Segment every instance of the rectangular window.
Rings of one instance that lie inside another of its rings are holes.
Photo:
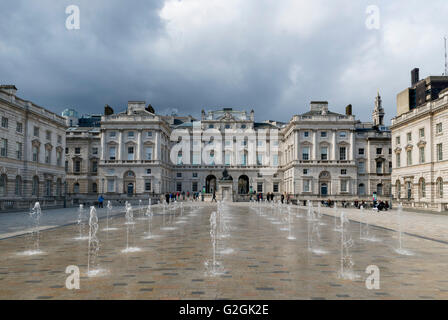
[[[8,140],[2,138],[2,140],[0,152],[0,156],[5,157],[7,157],[8,144]]]
[[[45,151],[45,162],[46,164],[50,164],[51,162],[51,150],[47,149]]]
[[[328,137],[327,136],[327,132],[326,131],[322,131],[321,133],[321,137],[324,138]]]
[[[152,137],[153,135],[152,131],[147,131],[147,137]]]
[[[420,163],[425,163],[425,149],[424,147],[420,147],[419,150],[419,157]]]
[[[257,185],[257,191],[258,193],[262,193],[263,191],[263,184],[262,182],[258,182]]]
[[[246,164],[247,166],[247,154],[245,153],[242,154],[241,165],[245,166]]]
[[[177,178],[182,178],[182,173],[178,172],[177,174]]]
[[[279,191],[279,184],[278,183],[274,183],[273,186],[273,192],[274,192],[278,193]]]
[[[377,147],[376,152],[377,155],[381,155],[383,151],[382,148],[378,148]]]
[[[423,128],[419,129],[419,132],[420,138],[424,138],[425,136],[425,130],[426,129]]]
[[[182,190],[182,183],[178,182],[176,185],[176,190],[177,192],[181,192]]]
[[[81,169],[81,161],[77,160],[74,163],[74,172],[76,173],[80,173]]]
[[[347,170],[345,169],[341,169],[341,175],[346,175],[347,174]]]
[[[133,138],[134,136],[134,131],[130,131],[129,130],[128,135],[129,138]]]
[[[399,135],[398,137],[397,135],[396,140],[396,144],[399,145],[400,145],[401,141],[399,140],[401,140]]]
[[[346,180],[341,180],[341,192],[348,192],[348,188],[347,190],[348,185],[348,181]]]
[[[441,134],[443,129],[442,128],[442,123],[438,123],[437,125],[436,123],[436,132],[437,134]]]
[[[58,151],[56,153],[57,159],[57,163],[56,161],[57,166],[61,166],[62,162],[62,153]]]
[[[303,169],[303,175],[308,175],[308,171],[309,173],[308,169]]]
[[[273,156],[273,166],[278,166],[278,156],[279,155],[275,154]]]
[[[396,167],[399,168],[401,167],[401,157],[400,153],[397,153],[396,156]]]
[[[359,150],[358,148],[358,154],[360,155],[364,155],[365,153],[365,149],[364,148],[360,148]]]
[[[310,148],[308,147],[303,147],[302,150],[302,160],[307,161],[311,158],[309,156],[310,152]]]
[[[263,166],[263,155],[261,154],[257,154],[257,165],[261,166],[262,164]]]
[[[410,142],[412,141],[412,133],[410,132],[408,133],[407,134],[407,141]]]
[[[36,146],[34,146],[32,150],[33,150],[33,162],[38,162],[39,154],[39,148]]]
[[[50,196],[52,195],[52,191],[51,189],[52,185],[52,181],[50,180],[46,180],[46,196]]]
[[[364,172],[365,174],[365,162],[359,162],[358,165],[358,169],[359,173],[363,174]]]
[[[305,137],[303,138],[308,138],[309,136],[309,131],[304,131],[303,136]]]
[[[115,131],[111,131],[109,134],[109,137],[113,138],[116,137],[116,132]]]
[[[146,180],[145,183],[145,190],[146,192],[150,192],[151,190],[151,182],[150,180]]]
[[[150,175],[152,171],[150,170],[152,169],[147,169],[146,172],[146,174]]]
[[[110,147],[109,150],[109,159],[111,160],[115,160],[116,158],[116,147]]]
[[[303,183],[303,192],[310,192],[310,180],[304,180]]]
[[[383,162],[379,161],[376,164],[376,173],[379,174],[383,174]]]
[[[97,173],[98,169],[98,163],[97,161],[93,161],[92,164],[92,171],[93,173]]]
[[[62,142],[62,137],[63,136],[59,135],[57,137],[57,143],[61,144]]]
[[[51,140],[51,131],[46,131],[46,140]]]
[[[17,142],[16,144],[17,148],[17,159],[20,160],[22,159],[22,143]]]
[[[438,161],[442,161],[443,159],[443,153],[442,144],[437,144],[437,159]]]
[[[340,161],[341,159],[343,161],[347,159],[346,154],[346,147],[340,147]]]
[[[225,165],[227,166],[231,165],[231,153],[227,152],[225,154]]]
[[[16,128],[16,132],[21,133],[23,132],[23,124],[19,122],[17,122]]]
[[[194,152],[193,155],[193,165],[197,165],[201,164],[201,156],[200,152]]]
[[[4,128],[8,128],[8,118],[4,117],[2,117],[2,127]]]
[[[36,127],[35,125],[34,129],[34,133],[33,131],[34,136],[39,137],[39,127]]]
[[[76,147],[75,150],[75,154],[80,154],[81,152],[81,148],[80,147]]]
[[[193,192],[197,192],[198,190],[198,182],[193,182],[192,185],[192,190]]]
[[[321,147],[321,160],[328,160],[328,148],[326,147]]]
[[[342,138],[346,138],[347,134],[347,132],[343,131],[339,133],[339,137]]]
[[[130,147],[128,147],[128,160],[134,160],[134,147],[132,146]]]
[[[107,188],[108,186],[107,192],[111,192],[109,193],[115,192],[115,181],[112,179],[108,179],[107,182]]]
[[[412,165],[412,152],[413,151],[409,150],[407,152],[407,164],[408,166]]]
[[[146,147],[145,152],[145,160],[152,160],[153,148],[151,147]]]
[[[198,173],[194,172],[193,171],[192,176],[193,178],[197,178],[198,177]]]
[[[93,147],[92,150],[92,154],[94,155],[98,155],[98,148],[97,147]]]

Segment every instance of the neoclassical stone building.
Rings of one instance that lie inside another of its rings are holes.
[[[421,208],[440,211],[448,211],[448,144],[445,140],[448,123],[448,76],[429,77],[419,82],[417,68],[413,72],[413,79],[412,87],[399,94],[397,100],[397,115],[392,121],[392,137],[393,159],[392,187],[394,199],[402,203],[406,207]],[[425,88],[419,96],[419,87]],[[417,69],[417,75],[414,74]]]
[[[17,89],[14,85],[1,85],[0,90],[0,115],[1,119],[0,134],[0,210],[7,210],[24,208],[28,209],[38,200],[42,206],[61,206],[64,202],[64,195],[65,173],[64,169],[65,157],[64,151],[65,147],[65,134],[66,128],[64,118],[33,103],[20,98],[16,95]]]
[[[389,200],[391,185],[390,181],[392,149],[390,143],[390,131],[384,125],[384,112],[379,94],[376,99],[373,114],[373,122],[362,123],[352,115],[351,105],[347,107],[346,114],[340,114],[329,111],[327,102],[312,102],[308,112],[295,116],[287,123],[271,121],[256,122],[254,111],[235,110],[227,108],[202,113],[199,121],[191,117],[167,116],[156,115],[152,107],[138,101],[130,102],[124,112],[116,113],[108,106],[98,128],[74,127],[67,130],[67,169],[68,193],[72,196],[92,198],[102,194],[111,199],[157,196],[167,192],[205,192],[208,199],[214,191],[219,193],[219,180],[225,167],[232,178],[234,201],[246,201],[252,191],[265,194],[271,191],[277,195],[287,193],[299,200],[370,200],[374,192],[381,198]]]

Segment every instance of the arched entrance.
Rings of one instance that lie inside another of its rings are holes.
[[[132,195],[134,192],[134,183],[128,183],[127,186],[127,193],[128,195]]]
[[[133,195],[135,191],[135,185],[136,181],[135,173],[132,171],[128,171],[124,174],[123,181],[123,191],[128,195]]]
[[[239,177],[238,182],[238,193],[241,194],[248,194],[249,192],[249,180],[248,176],[244,175],[243,175]]]
[[[206,193],[213,193],[213,191],[216,191],[216,177],[213,175],[208,175],[206,179]]]
[[[321,197],[325,197],[329,195],[330,193],[330,185],[331,177],[329,172],[328,171],[324,171],[320,173],[319,178],[319,189],[320,195]]]

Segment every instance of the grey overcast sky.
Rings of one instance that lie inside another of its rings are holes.
[[[383,0],[309,0],[97,0],[0,0],[0,84],[16,84],[19,96],[59,113],[66,108],[75,108],[81,113],[102,113],[106,103],[118,111],[125,109],[128,100],[143,100],[153,105],[158,113],[166,114],[177,110],[178,114],[200,115],[201,109],[209,110],[218,107],[231,107],[256,111],[256,120],[271,119],[288,121],[292,115],[307,112],[311,100],[328,100],[331,110],[343,113],[346,105],[353,104],[355,116],[364,121],[369,120],[378,89],[382,95],[388,123],[395,114],[396,94],[410,85],[410,69],[420,67],[421,77],[443,74],[444,70],[444,35],[448,33],[448,0]],[[66,8],[76,4],[80,10],[80,30],[66,29]],[[379,29],[366,28],[366,20],[373,16],[365,11],[370,4],[379,7]]]

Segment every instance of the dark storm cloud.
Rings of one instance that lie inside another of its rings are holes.
[[[0,27],[0,83],[15,83],[21,96],[57,112],[72,106],[82,113],[101,113],[106,103],[118,110],[124,109],[128,100],[147,100],[161,113],[176,110],[182,114],[199,115],[200,110],[223,106],[255,109],[257,119],[289,120],[292,115],[306,111],[310,100],[329,100],[331,110],[342,112],[347,104],[353,104],[355,114],[364,121],[369,119],[377,89],[382,93],[388,119],[395,114],[395,94],[409,85],[409,70],[420,65],[423,75],[442,73],[442,30],[447,29],[443,14],[448,5],[443,1],[435,1],[431,6],[440,8],[436,13],[421,1],[377,1],[381,16],[380,30],[368,30],[365,26],[367,1],[295,1],[246,0],[94,1],[3,1]],[[65,8],[72,4],[80,6],[81,29],[69,31],[65,27]]]

